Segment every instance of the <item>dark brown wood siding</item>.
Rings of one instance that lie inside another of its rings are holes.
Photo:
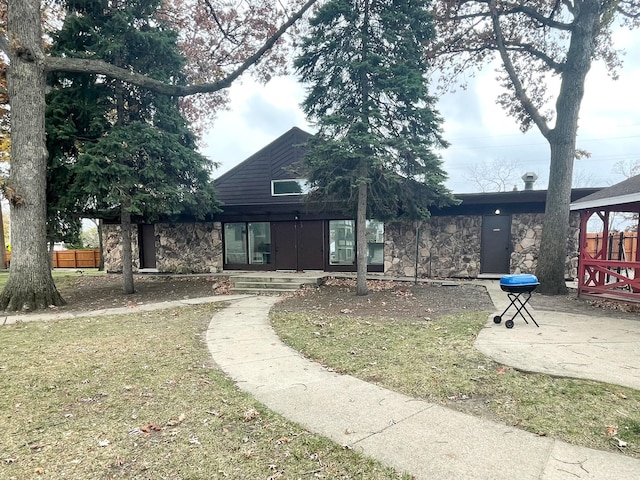
[[[301,177],[289,171],[288,167],[302,160],[305,151],[303,146],[312,135],[298,128],[294,127],[270,144],[262,149],[216,180],[215,185],[218,199],[225,205],[293,204],[301,204],[302,198],[297,196],[284,196],[272,197],[271,192],[271,181]]]

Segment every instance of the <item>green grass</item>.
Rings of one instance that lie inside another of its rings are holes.
[[[154,312],[47,322],[18,323],[0,328],[0,416],[2,424],[0,478],[20,480],[30,478],[63,479],[274,479],[278,478],[385,479],[399,478],[396,473],[374,461],[316,435],[268,410],[240,391],[212,363],[202,336],[216,306],[202,305]]]
[[[606,450],[619,451],[617,437],[629,445],[620,450],[627,455],[640,457],[640,391],[597,382],[554,377],[549,375],[525,373],[500,365],[485,357],[473,347],[474,340],[487,321],[487,313],[463,313],[433,321],[408,322],[348,316],[331,317],[318,313],[289,313],[273,312],[271,318],[275,329],[286,342],[307,356],[334,369],[412,396],[521,428],[538,434],[551,436],[575,444]]]

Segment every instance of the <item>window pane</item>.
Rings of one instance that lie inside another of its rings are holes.
[[[266,222],[262,222],[258,223],[249,223],[249,264],[270,264],[271,260],[270,249],[271,249],[270,228],[270,223]]]
[[[285,195],[302,195],[308,193],[309,189],[307,181],[303,179],[290,179],[286,180],[272,180],[272,196]]]
[[[353,265],[355,257],[355,229],[353,220],[329,221],[329,233],[330,243],[329,254],[330,258],[329,261],[331,265]]]
[[[382,265],[384,262],[384,223],[374,220],[366,220],[367,255],[368,263],[370,265]]]
[[[246,237],[246,223],[227,223],[224,227],[224,237],[225,263],[230,264],[247,264]]]

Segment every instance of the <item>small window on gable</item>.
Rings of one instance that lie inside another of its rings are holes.
[[[303,179],[286,179],[284,180],[272,180],[272,196],[297,195],[303,195],[308,193],[310,189],[307,180]]]

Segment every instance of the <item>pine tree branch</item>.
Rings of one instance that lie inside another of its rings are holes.
[[[183,86],[169,84],[130,70],[117,67],[109,63],[100,60],[63,57],[48,57],[44,58],[45,69],[50,72],[56,71],[75,72],[103,75],[123,81],[163,94],[175,96],[187,96],[199,93],[212,93],[230,87],[232,83],[251,67],[259,62],[264,55],[269,51],[291,26],[305,14],[318,0],[309,0],[293,15],[266,41],[262,47],[249,57],[236,69],[225,77],[218,81],[204,84]]]

